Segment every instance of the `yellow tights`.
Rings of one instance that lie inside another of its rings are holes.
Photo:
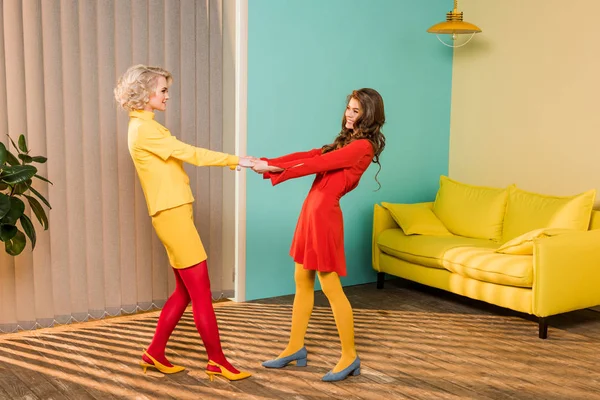
[[[339,361],[332,371],[338,372],[349,366],[357,356],[355,347],[354,334],[353,312],[350,304],[344,293],[338,274],[334,272],[323,273],[317,272],[322,289],[330,303],[340,338],[342,354]],[[291,334],[288,346],[278,357],[284,357],[292,354],[304,347],[304,340],[314,303],[314,293],[315,271],[305,270],[301,264],[295,264],[295,275],[296,291],[293,306]]]

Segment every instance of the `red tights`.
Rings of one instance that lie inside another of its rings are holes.
[[[205,347],[209,359],[219,364],[234,373],[239,373],[226,359],[222,350],[217,322],[213,306],[206,260],[191,267],[183,269],[174,269],[176,281],[176,288],[165,304],[159,317],[155,334],[147,352],[158,361],[164,365],[171,366],[165,356],[166,345],[169,338],[191,299],[194,320],[196,327]],[[147,357],[142,356],[145,362],[152,363]]]

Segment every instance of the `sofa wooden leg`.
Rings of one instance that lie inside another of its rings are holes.
[[[385,280],[385,273],[381,272],[378,272],[377,277],[377,289],[383,289]]]
[[[548,330],[548,326],[547,317],[539,317],[539,338],[542,339],[547,339]]]

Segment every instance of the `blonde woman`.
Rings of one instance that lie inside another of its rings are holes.
[[[176,279],[176,287],[162,309],[152,342],[143,352],[141,365],[145,372],[148,367],[153,367],[166,374],[181,372],[185,367],[170,364],[165,355],[167,341],[190,301],[193,309],[194,322],[206,349],[208,360],[206,371],[212,381],[217,374],[230,380],[238,380],[250,377],[250,373],[238,370],[232,366],[223,354],[216,317],[213,308],[207,264],[207,255],[194,224],[192,204],[194,200],[189,183],[189,179],[183,167],[184,162],[199,166],[253,167],[251,159],[191,146],[176,139],[168,130],[154,119],[154,111],[165,111],[169,97],[169,87],[173,79],[169,72],[161,68],[142,65],[136,65],[129,68],[119,80],[114,92],[118,104],[129,112],[128,147],[142,187],[153,226],[166,251]]]

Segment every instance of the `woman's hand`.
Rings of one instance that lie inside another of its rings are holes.
[[[253,168],[252,166],[253,171],[258,172],[256,173],[262,174],[266,172],[278,172],[283,171],[283,169],[278,167],[273,166],[269,166],[267,161],[258,159],[260,160],[255,161]]]
[[[259,161],[256,161],[254,166],[252,169],[253,171],[258,173],[261,174],[267,171],[268,167],[268,165],[267,161],[261,160],[257,160]]]
[[[240,156],[238,165],[241,167],[248,168],[252,168],[255,166],[255,162],[256,158],[255,157],[247,156]]]

